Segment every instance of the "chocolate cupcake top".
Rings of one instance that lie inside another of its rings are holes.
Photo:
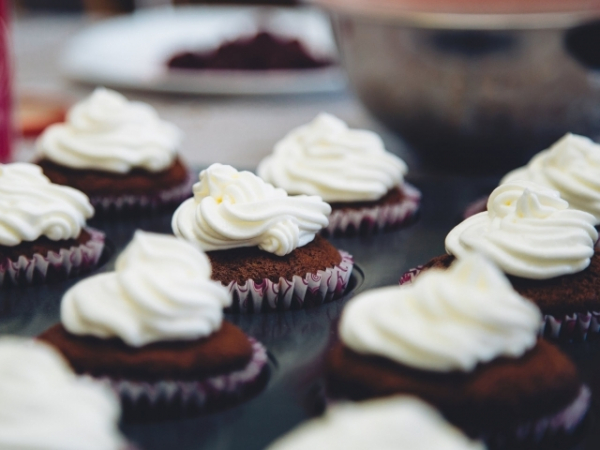
[[[76,376],[61,355],[50,346],[40,342],[16,337],[2,337],[0,341],[0,442],[1,449],[70,450],[122,450],[127,445],[118,428],[120,409],[119,403],[111,389],[89,378]]]
[[[267,450],[299,450],[329,448],[342,448],[346,450],[396,449],[401,450],[485,450],[484,444],[469,439],[459,430],[447,422],[434,408],[415,398],[409,397],[390,397],[390,398],[354,403],[339,404],[329,409],[324,416],[310,421],[302,425],[270,446]]]
[[[385,150],[383,142],[378,135],[370,131],[350,129],[344,122],[329,114],[321,113],[315,120],[292,131],[276,144],[273,154],[265,158],[259,165],[257,171],[258,175],[270,183],[285,190],[291,194],[320,195],[326,202],[351,202],[379,200],[391,189],[402,185],[408,168],[401,159]]]
[[[559,191],[561,197],[567,201],[570,208],[585,211],[593,215],[596,220],[595,225],[600,224],[600,146],[586,137],[568,133],[548,149],[541,152],[534,156],[526,166],[516,169],[509,173],[501,180],[501,185],[517,180],[528,180]]]
[[[481,255],[471,254],[453,264],[447,271],[432,269],[422,273],[412,285],[387,287],[365,292],[349,302],[342,314],[339,329],[340,337],[345,346],[357,353],[380,356],[413,368],[431,371],[471,371],[478,365],[502,356],[519,357],[536,344],[541,315],[537,307],[514,291],[510,283],[499,269]]]
[[[93,276],[78,283],[65,294],[61,306],[61,319],[64,326],[70,333],[78,335],[91,335],[102,338],[118,337],[128,345],[138,347],[157,341],[190,340],[208,336],[221,328],[223,317],[223,308],[232,302],[227,289],[217,282],[210,280],[211,268],[207,256],[188,243],[171,236],[137,231],[132,241],[116,261],[116,271]]]
[[[114,91],[103,88],[97,88],[92,95],[74,106],[68,113],[66,122],[48,127],[38,139],[36,146],[38,159],[48,159],[55,163],[71,168],[80,169],[91,169],[125,174],[135,168],[140,168],[152,172],[162,171],[171,166],[176,156],[176,151],[181,141],[181,132],[175,126],[160,119],[154,108],[147,104],[139,102],[130,102],[122,95]]]
[[[590,263],[590,259],[594,253],[594,245],[598,238],[598,233],[594,227],[596,220],[591,214],[577,210],[568,209],[569,203],[562,199],[557,191],[524,180],[517,180],[500,186],[493,191],[489,198],[486,211],[467,218],[447,235],[445,242],[447,252],[459,258],[472,251],[481,252],[497,264],[505,273],[523,278],[534,279],[547,279],[584,270]]]
[[[53,184],[43,175],[40,167],[33,164],[23,163],[0,164],[0,245],[13,247],[24,241],[33,241],[43,236],[55,241],[78,238],[87,219],[93,216],[94,210],[87,196],[78,190],[68,187]]]
[[[184,202],[176,211],[172,220],[172,228],[176,235],[199,246],[205,251],[222,250],[241,247],[258,247],[262,250],[281,256],[291,253],[295,248],[303,246],[312,241],[317,233],[328,224],[328,218],[332,208],[318,196],[290,196],[282,189],[276,188],[250,172],[245,171],[239,172],[231,166],[214,164],[200,173],[200,182],[193,185],[194,197]]]

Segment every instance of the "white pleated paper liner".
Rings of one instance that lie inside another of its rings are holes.
[[[177,206],[193,194],[192,188],[194,183],[197,182],[197,174],[189,172],[187,178],[179,185],[159,192],[151,195],[140,195],[134,194],[130,195],[110,196],[90,196],[90,201],[96,210],[96,216],[109,215],[109,216],[116,215],[129,214],[135,212],[153,212],[164,208]]]
[[[252,356],[250,361],[243,369],[222,375],[214,376],[195,381],[164,380],[155,382],[148,382],[124,380],[116,380],[105,376],[99,379],[109,384],[120,397],[122,402],[125,419],[182,417],[226,408],[235,405],[256,394],[265,386],[269,376],[267,351],[261,343],[249,337],[252,348]]]
[[[420,191],[410,184],[405,183],[402,189],[405,196],[401,202],[393,204],[379,205],[357,209],[333,210],[329,218],[329,225],[323,229],[322,234],[335,236],[368,235],[376,233],[380,231],[398,228],[411,223],[414,219],[419,208],[421,197]]]
[[[233,281],[227,286],[233,298],[232,305],[225,311],[239,313],[247,313],[290,310],[316,306],[342,297],[348,285],[352,271],[354,262],[353,257],[347,252],[339,250],[342,258],[341,262],[336,266],[312,273],[308,273],[303,277],[295,275],[291,281],[281,277],[278,282],[265,279],[259,282],[247,280],[243,285]]]
[[[545,314],[540,328],[539,335],[546,338],[564,341],[582,341],[587,339],[593,335],[597,336],[600,332],[600,312],[595,312],[574,313],[557,316]],[[422,270],[423,266],[418,266],[403,274],[399,281],[400,285],[410,284],[419,274]]]
[[[84,228],[90,235],[89,241],[78,246],[67,249],[61,249],[58,253],[50,250],[46,255],[35,254],[30,258],[21,255],[16,262],[6,258],[0,262],[0,286],[24,286],[49,282],[61,281],[89,271],[97,266],[105,246],[105,234],[92,228]]]

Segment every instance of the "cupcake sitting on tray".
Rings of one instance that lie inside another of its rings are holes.
[[[517,293],[503,274],[492,262],[477,254],[467,254],[446,270],[433,269],[420,275],[412,285],[385,287],[362,293],[348,303],[342,314],[339,327],[341,342],[335,345],[328,358],[328,385],[332,396],[360,400],[402,394],[418,396],[438,408],[448,420],[472,436],[484,438],[491,447],[532,449],[547,441],[570,440],[583,423],[590,404],[590,390],[582,384],[574,365],[556,346],[536,337],[543,317],[537,307]]]
[[[0,164],[0,287],[35,284],[58,281],[89,271],[97,265],[104,248],[105,237],[103,233],[91,228],[86,228],[86,219],[93,217],[94,209],[85,195],[75,189],[51,183],[38,166],[26,163]]]
[[[121,396],[128,417],[170,417],[222,408],[241,401],[259,391],[265,384],[268,374],[266,351],[262,345],[228,322],[223,321],[223,308],[232,302],[227,289],[210,279],[211,268],[207,257],[195,247],[175,237],[138,231],[129,245],[117,259],[115,272],[99,274],[77,284],[64,295],[61,307],[61,323],[44,332],[39,339],[58,348],[77,373],[86,374],[108,381]]]
[[[496,263],[508,276],[516,291],[536,304],[545,316],[545,321],[542,331],[544,335],[562,339],[585,338],[590,334],[600,332],[600,257],[594,247],[599,235],[594,227],[596,220],[594,216],[586,212],[570,209],[568,202],[562,199],[557,191],[526,181],[518,180],[501,185],[493,191],[489,198],[486,211],[466,219],[448,234],[445,241],[448,254],[434,258],[422,267],[404,276],[402,281],[407,282],[421,270],[432,268],[447,268],[456,258],[460,259],[471,251],[481,252]]]
[[[379,230],[394,228],[409,223],[414,217],[420,204],[420,192],[403,180],[408,168],[400,158],[386,151],[380,137],[371,131],[350,129],[344,122],[329,114],[322,113],[310,123],[293,130],[275,145],[274,152],[260,163],[257,170],[258,175],[268,182],[293,194],[319,195],[333,207],[329,223],[326,229],[327,233],[335,235],[370,234]]]
[[[282,189],[276,188],[250,172],[239,172],[231,166],[214,164],[200,173],[200,182],[194,185],[194,197],[183,202],[173,216],[172,225],[174,234],[206,250],[213,268],[213,278],[228,287],[233,296],[232,310],[238,312],[255,312],[294,309],[316,305],[341,297],[348,285],[353,265],[352,257],[345,252],[338,250],[318,234],[327,224],[331,207],[317,196],[290,196]]]
[[[121,213],[133,209],[137,211],[177,205],[184,199],[190,196],[193,178],[176,154],[181,141],[181,132],[173,125],[161,120],[150,105],[139,102],[130,102],[122,95],[112,90],[97,88],[92,95],[74,106],[68,113],[66,122],[49,126],[38,139],[36,146],[36,163],[42,167],[45,175],[55,183],[75,187],[88,195],[99,213]]]

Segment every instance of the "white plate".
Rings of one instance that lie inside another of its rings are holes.
[[[209,71],[177,69],[168,69],[166,63],[171,56],[182,51],[216,49],[223,41],[253,35],[260,29],[287,37],[300,39],[311,53],[319,57],[337,58],[335,45],[328,19],[320,11],[309,8],[294,9],[266,7],[172,7],[143,10],[132,15],[106,20],[85,30],[73,38],[66,47],[61,62],[62,72],[70,79],[93,84],[122,88],[185,93],[212,94],[280,94],[326,92],[342,89],[346,83],[338,66],[317,69],[262,71]]]

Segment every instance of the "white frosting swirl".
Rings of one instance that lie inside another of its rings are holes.
[[[117,426],[120,414],[119,401],[108,387],[87,377],[77,377],[57,351],[43,343],[18,337],[2,337],[0,341],[0,433],[0,447],[4,450],[119,450],[125,447],[126,443]]]
[[[86,195],[75,189],[51,183],[48,178],[43,175],[40,167],[34,164],[22,163],[0,164],[0,245],[7,246],[15,246],[24,241],[33,241],[44,235],[52,240],[64,240],[78,237],[87,219],[93,216],[94,210]]]
[[[211,268],[206,255],[188,243],[171,236],[137,231],[132,241],[116,261],[116,272],[100,274],[79,282],[64,295],[61,307],[61,321],[69,332],[79,335],[91,335],[103,338],[118,337],[130,346],[139,347],[152,342],[174,340],[189,340],[205,337],[220,329],[223,317],[222,309],[232,303],[227,289],[217,282],[210,280]]]
[[[302,450],[313,449],[380,450],[485,450],[485,446],[480,442],[471,440],[459,430],[444,420],[436,410],[424,402],[412,397],[391,397],[357,403],[340,404],[328,409],[325,415],[307,422],[274,443],[266,450]]]
[[[515,292],[510,283],[497,267],[480,255],[470,254],[452,265],[448,270],[429,270],[422,273],[412,285],[381,288],[360,294],[347,305],[342,314],[340,325],[340,337],[346,346],[358,353],[382,356],[407,366],[430,371],[470,371],[480,363],[488,362],[500,356],[519,357],[536,344],[541,318],[541,314],[535,305]]]
[[[194,198],[185,201],[176,211],[173,217],[172,226],[174,234],[196,244],[206,251],[256,246],[263,250],[281,256],[288,254],[298,247],[303,246],[312,241],[317,233],[327,225],[331,207],[316,196],[290,196],[282,189],[275,188],[250,172],[245,171],[239,172],[232,167],[219,164],[214,164],[200,173],[200,182],[194,185]]]
[[[568,203],[561,199],[558,192],[527,181],[517,180],[500,186],[493,191],[489,198],[486,211],[470,217],[457,226],[447,235],[445,243],[447,251],[459,258],[469,251],[479,251],[492,260],[507,274],[530,279],[547,279],[584,270],[589,264],[594,252],[594,244],[598,238],[598,234],[594,227],[596,220],[591,214],[581,211],[568,209]]]
[[[276,144],[274,152],[260,163],[257,170],[258,175],[273,185],[284,189],[291,194],[320,195],[326,202],[349,202],[377,200],[382,197],[392,188],[403,184],[403,177],[407,170],[407,166],[401,159],[385,150],[383,142],[378,135],[370,131],[349,129],[346,124],[332,115],[322,113],[310,123],[293,130],[282,140]]]
[[[509,173],[501,180],[501,185],[517,180],[528,180],[559,191],[561,197],[567,201],[570,208],[585,211],[595,216],[596,225],[600,224],[600,146],[586,137],[568,133],[548,149],[539,153],[531,159],[527,166],[515,170]]]
[[[114,91],[103,88],[97,88],[92,95],[76,105],[69,111],[66,122],[48,127],[39,138],[36,145],[38,157],[46,158],[60,165],[78,169],[95,169],[109,172],[126,173],[135,168],[142,168],[152,172],[164,171],[172,164],[181,141],[181,132],[175,126],[160,119],[154,108],[147,104],[139,102],[130,102],[122,95]]]

